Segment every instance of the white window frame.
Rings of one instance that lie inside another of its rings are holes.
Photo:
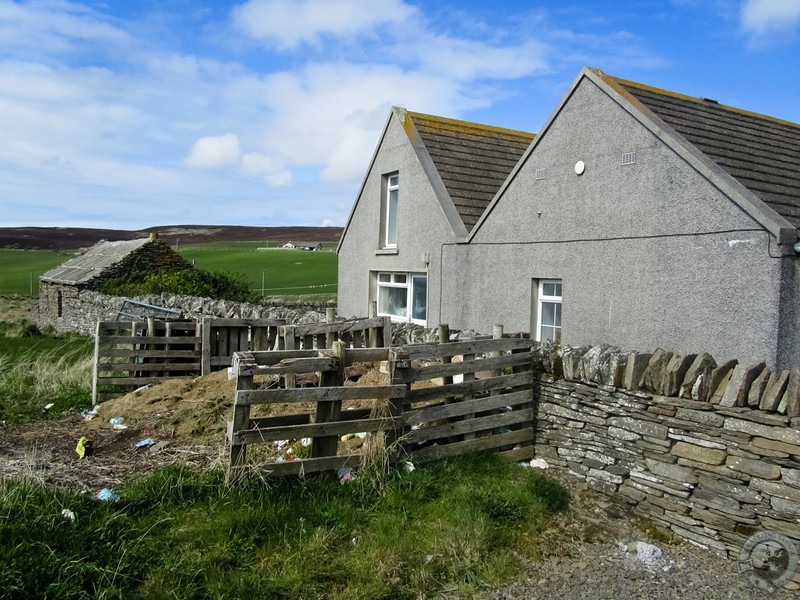
[[[537,304],[536,335],[536,341],[542,341],[542,326],[554,329],[554,340],[557,344],[561,342],[562,319],[562,305],[563,297],[562,280],[550,279],[543,279],[538,282]],[[544,304],[550,304],[558,306],[554,312],[555,319],[553,324],[543,324],[544,310],[543,312]],[[545,286],[552,285],[557,286],[553,291],[559,293],[553,294],[545,294]]]
[[[383,248],[397,248],[398,224],[399,192],[399,173],[396,172],[385,176],[385,206],[384,221],[383,244]],[[394,232],[394,239],[390,240],[390,234]]]
[[[427,273],[423,272],[406,272],[382,271],[376,273],[376,286],[377,314],[380,316],[389,316],[393,322],[408,322],[423,325],[427,325],[427,308],[428,304],[427,283]],[[400,315],[387,312],[382,310],[381,297],[381,288],[406,289],[406,315]],[[414,281],[420,279],[425,279],[425,319],[413,318],[414,287]]]

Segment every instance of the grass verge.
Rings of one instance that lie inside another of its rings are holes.
[[[9,423],[25,422],[59,415],[64,411],[90,407],[91,399],[92,341],[88,338],[77,335],[56,336],[43,334],[34,326],[26,322],[0,322],[0,420]],[[50,409],[43,409],[47,404],[54,404]]]
[[[410,472],[392,471],[382,482],[363,475],[347,485],[324,478],[247,481],[226,487],[222,471],[197,474],[173,466],[124,488],[119,503],[106,503],[63,491],[53,491],[21,480],[0,483],[0,580],[5,581],[0,597],[115,598],[329,598],[333,599],[426,598],[450,589],[468,598],[483,585],[500,583],[518,568],[517,552],[535,558],[538,538],[551,514],[567,508],[568,494],[558,484],[533,471],[484,453],[431,463]],[[74,521],[61,516],[64,508],[73,512]]]

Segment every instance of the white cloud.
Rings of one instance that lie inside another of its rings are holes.
[[[800,24],[800,2],[796,0],[746,0],[742,8],[741,18],[744,29],[758,37],[762,38],[772,33],[788,33],[797,29]]]
[[[292,179],[291,172],[285,168],[282,164],[270,157],[259,153],[254,152],[243,155],[239,165],[239,172],[246,177],[263,177],[271,186],[285,186],[291,183]]]
[[[303,43],[318,43],[323,36],[343,37],[371,33],[376,26],[387,23],[398,23],[406,20],[416,13],[416,9],[401,0],[249,0],[234,9],[233,16],[236,26],[250,37],[274,43],[279,49],[292,49]]]
[[[189,155],[184,161],[185,166],[195,168],[216,168],[233,165],[239,161],[240,155],[239,139],[235,134],[227,133],[221,136],[209,137],[202,137],[196,140]]]

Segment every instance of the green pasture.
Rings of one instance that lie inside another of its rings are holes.
[[[250,283],[251,289],[257,294],[261,293],[263,280],[263,295],[290,295],[324,293],[337,293],[337,255],[333,251],[314,252],[273,248],[266,250],[257,250],[266,244],[262,242],[217,242],[193,245],[180,245],[174,249],[200,269],[243,275]],[[38,278],[46,271],[64,262],[76,254],[71,251],[21,250],[0,249],[0,295],[16,294],[38,296]]]
[[[0,295],[16,294],[38,296],[38,279],[43,273],[75,256],[75,251],[70,251],[0,249]]]
[[[336,252],[315,252],[274,248],[266,250],[257,250],[266,244],[262,242],[215,242],[195,245],[181,245],[175,248],[184,258],[194,263],[196,267],[209,271],[218,271],[242,274],[251,284],[251,289],[256,293],[262,292],[262,280],[264,290],[263,295],[273,295],[325,293],[334,293],[338,290],[336,286],[338,265]]]

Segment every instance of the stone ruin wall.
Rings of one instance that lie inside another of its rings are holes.
[[[267,319],[283,319],[293,324],[324,322],[327,303],[304,302],[289,304],[276,303],[269,305],[258,305],[164,293],[131,298],[131,300],[165,308],[182,309],[186,318],[200,318],[206,316],[213,316],[222,318]],[[38,306],[32,311],[31,320],[40,327],[51,326],[60,332],[76,332],[93,337],[98,320],[109,321],[116,320],[124,298],[107,295],[89,290],[78,290],[71,286],[59,286],[67,289],[63,293],[65,305],[62,317],[57,317],[51,309],[43,307],[56,306],[51,301],[42,302],[41,298]],[[67,292],[71,294],[67,300]],[[55,286],[51,292],[55,293]]]
[[[654,354],[626,354],[609,347],[552,349],[542,347],[538,359],[539,377],[533,388],[538,407],[535,431],[535,454],[553,466],[585,481],[590,488],[621,500],[666,535],[678,537],[736,559],[747,537],[765,529],[777,531],[800,543],[800,368],[773,374],[764,365],[744,366],[731,363],[718,367],[709,355],[679,356],[658,349]],[[800,589],[800,572],[788,586]]]

